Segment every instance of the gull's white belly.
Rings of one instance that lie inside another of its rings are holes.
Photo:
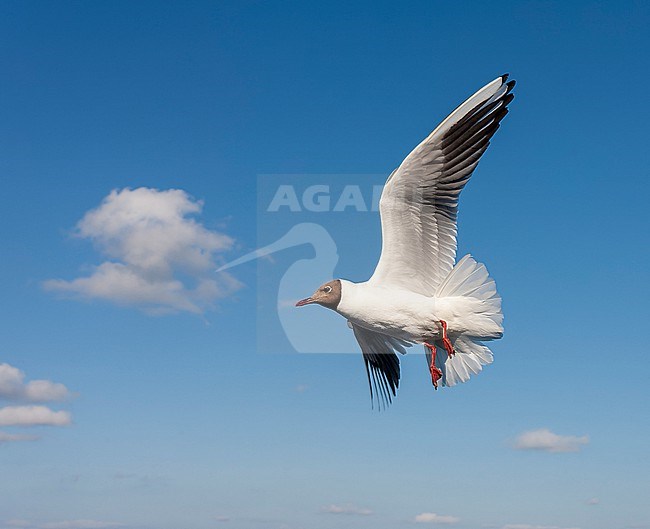
[[[363,298],[349,298],[342,301],[336,310],[353,323],[368,329],[390,335],[407,341],[420,342],[428,340],[434,340],[439,336],[441,329],[438,322],[441,318],[436,312],[437,298],[423,296],[409,291],[377,287],[363,289]]]

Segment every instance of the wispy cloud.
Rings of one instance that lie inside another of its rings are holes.
[[[586,505],[596,505],[600,504],[600,499],[595,497],[588,499],[586,503],[588,504]]]
[[[372,515],[373,511],[369,509],[360,507],[350,504],[339,505],[335,504],[331,504],[324,507],[320,511],[331,514],[356,515]]]
[[[26,520],[20,519],[10,519],[12,520],[6,520],[5,525],[9,527],[28,527],[30,526],[30,522]]]
[[[67,520],[52,522],[33,522],[26,520],[16,519],[5,522],[6,526],[14,528],[35,529],[109,529],[123,527],[125,525],[121,523],[84,519]]]
[[[37,440],[41,437],[35,435],[21,434],[13,434],[5,432],[0,431],[0,444],[10,442],[33,441]]]
[[[56,522],[50,522],[38,525],[38,529],[104,529],[115,528],[125,526],[121,523],[111,522],[92,520],[81,519],[77,520],[68,520]]]
[[[176,189],[164,190],[144,188],[113,190],[96,209],[88,211],[76,226],[76,236],[92,240],[98,252],[107,259],[93,269],[91,275],[70,280],[52,279],[44,282],[43,286],[47,290],[85,299],[99,299],[126,306],[133,306],[153,314],[185,311],[199,314],[213,307],[216,300],[230,294],[242,285],[228,273],[215,273],[218,255],[232,247],[233,239],[224,234],[208,229],[191,217],[201,212],[203,204],[191,198],[185,191]]]
[[[0,399],[15,400],[21,400],[35,402],[62,401],[70,396],[70,392],[65,385],[47,380],[33,380],[25,383],[25,373],[19,369],[3,362],[0,366]]]
[[[55,411],[45,406],[34,406],[7,406],[0,409],[0,426],[65,426],[71,424],[71,414],[67,411]]]
[[[543,525],[519,524],[508,524],[501,527],[501,529],[578,529],[580,528],[573,527],[569,528],[552,525],[553,526]]]
[[[556,434],[547,429],[536,430],[524,432],[515,439],[514,448],[521,450],[535,450],[555,453],[570,452],[575,452],[580,451],[581,447],[589,443],[589,436],[565,436]]]
[[[416,523],[439,524],[440,525],[449,525],[458,523],[461,520],[458,517],[449,515],[441,515],[436,513],[430,512],[425,512],[415,516],[413,521]]]
[[[131,484],[132,486],[136,486],[140,488],[145,488],[155,487],[164,484],[166,480],[165,476],[161,475],[142,474],[130,472],[117,471],[110,476],[113,480],[120,481]]]

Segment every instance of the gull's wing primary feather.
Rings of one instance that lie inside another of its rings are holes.
[[[396,391],[399,385],[400,373],[400,364],[396,352],[406,354],[406,347],[410,346],[410,343],[384,334],[368,330],[357,325],[351,324],[353,331],[362,351],[367,373],[372,402],[377,398],[379,407],[387,407],[392,401],[392,396],[396,396]]]
[[[514,97],[512,90],[516,81],[507,82],[508,75],[496,79],[478,91],[455,110],[423,141],[410,153],[388,179],[380,200],[380,210],[383,240],[381,257],[370,282],[385,285],[392,285],[426,295],[434,295],[437,288],[454,266],[456,252],[457,212],[459,195],[472,174],[502,120],[508,112],[507,106]]]

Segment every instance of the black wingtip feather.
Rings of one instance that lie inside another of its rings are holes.
[[[392,399],[396,394],[399,383],[399,363],[395,367],[393,355],[383,355],[379,354],[371,356],[364,355],[364,360],[369,386],[371,398],[371,403],[373,410],[376,401],[378,410],[387,409],[390,404],[392,404]]]
[[[504,73],[506,74],[501,75],[502,82],[505,83],[507,80],[510,74],[508,73]]]

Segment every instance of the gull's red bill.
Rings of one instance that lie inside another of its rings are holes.
[[[298,307],[313,303],[315,301],[310,297],[298,301],[295,305],[297,307]]]

